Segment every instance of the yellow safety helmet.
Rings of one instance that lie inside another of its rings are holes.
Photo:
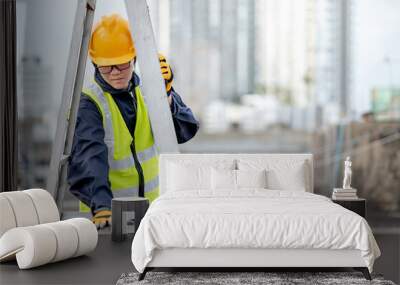
[[[136,57],[136,52],[129,28],[129,22],[116,13],[111,15],[102,17],[99,23],[97,23],[92,33],[89,45],[89,54],[93,62],[98,65],[103,66],[121,64],[130,61]]]

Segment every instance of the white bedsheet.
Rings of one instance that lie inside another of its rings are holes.
[[[369,227],[364,218],[334,203],[326,197],[305,192],[252,189],[241,190],[239,191],[219,191],[214,193],[205,191],[190,191],[166,193],[153,202],[140,225],[132,243],[132,261],[136,269],[141,273],[151,260],[155,249],[176,248],[294,248],[311,249],[359,249],[367,267],[372,272],[374,260],[380,256],[380,251]]]

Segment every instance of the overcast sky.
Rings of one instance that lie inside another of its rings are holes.
[[[355,96],[351,96],[352,104],[358,112],[370,110],[370,92],[373,87],[387,87],[393,84],[400,88],[400,0],[360,0],[355,2],[354,29],[353,55],[352,76],[353,85],[352,89]],[[391,58],[392,63],[390,64],[384,62],[384,56]]]

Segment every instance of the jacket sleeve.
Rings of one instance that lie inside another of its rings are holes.
[[[103,209],[111,209],[112,194],[108,177],[109,168],[108,161],[108,152],[107,147],[104,142],[104,130],[102,121],[102,117],[95,103],[90,100],[86,95],[82,94],[79,107],[72,149],[71,156],[69,160],[68,173],[68,181],[71,193],[84,203],[90,207],[93,213]]]
[[[179,144],[185,143],[195,136],[199,128],[199,123],[194,116],[190,108],[186,106],[180,96],[172,89],[170,92],[170,96],[172,96],[172,102],[170,107],[171,109],[175,131],[176,132],[177,140]]]

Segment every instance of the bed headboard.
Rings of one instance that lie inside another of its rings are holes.
[[[305,191],[313,193],[313,154],[161,154],[159,161],[159,176],[160,194],[164,193],[168,177],[167,172],[167,163],[170,161],[174,162],[174,161],[183,163],[187,162],[190,163],[201,164],[205,163],[212,166],[222,161],[231,161],[233,166],[237,168],[236,162],[241,160],[250,161],[263,161],[274,166],[282,164],[284,165],[304,162],[305,172]]]

